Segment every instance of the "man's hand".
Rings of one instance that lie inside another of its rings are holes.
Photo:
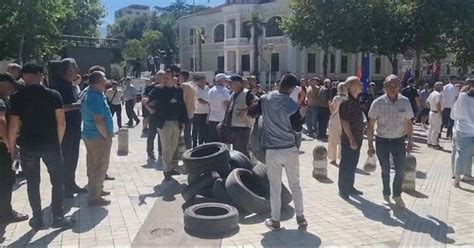
[[[367,153],[369,157],[370,157],[374,156],[376,152],[374,148],[373,147],[369,147]]]
[[[356,141],[352,140],[350,140],[350,145],[351,149],[356,150],[358,149],[358,145]]]
[[[223,122],[219,122],[217,126],[218,130],[219,129],[223,127]]]
[[[411,142],[407,142],[406,147],[406,151],[407,153],[411,153],[413,149],[413,143]]]

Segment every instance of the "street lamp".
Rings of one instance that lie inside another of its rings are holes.
[[[270,67],[269,70],[269,84],[271,84],[272,74],[272,58],[271,58],[274,47],[274,44],[273,43],[270,43],[266,44],[264,48],[269,51],[270,57],[269,55],[270,59],[269,66]]]

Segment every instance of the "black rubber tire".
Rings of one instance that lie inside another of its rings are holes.
[[[183,199],[187,202],[192,201],[196,195],[200,194],[204,194],[205,192],[209,192],[209,189],[212,189],[212,186],[214,182],[217,178],[216,178],[212,175],[208,174],[204,174],[204,175],[200,177],[201,178],[194,183],[194,184],[186,186],[182,193],[182,195]]]
[[[242,153],[238,151],[234,150],[231,150],[230,153],[230,159],[229,163],[231,170],[238,168],[242,168],[244,169],[251,170],[253,169],[253,165],[250,159]]]
[[[226,144],[220,143],[208,143],[199,146],[193,149],[188,150],[183,153],[183,162],[186,168],[188,173],[196,175],[200,175],[204,173],[209,173],[214,171],[218,171],[221,176],[226,176],[230,171],[228,164],[230,160],[230,156],[228,148]]]
[[[259,163],[252,170],[255,174],[262,182],[262,186],[264,187],[266,193],[267,191],[269,196],[270,192],[270,186],[267,174],[266,165]],[[291,193],[283,183],[282,182],[281,195],[282,206],[287,206],[292,201],[292,197]]]
[[[212,193],[213,197],[217,200],[217,202],[228,204],[233,206],[237,205],[232,201],[232,199],[228,193],[225,186],[225,181],[222,179],[220,178],[215,180],[212,189]]]
[[[235,233],[239,228],[238,224],[239,220],[239,215],[238,210],[234,207],[226,204],[218,203],[205,203],[201,204],[197,204],[187,208],[184,212],[184,227],[186,232],[191,235],[201,237],[213,237]]]

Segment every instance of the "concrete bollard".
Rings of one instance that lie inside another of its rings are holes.
[[[179,138],[178,143],[178,145],[176,153],[176,159],[178,160],[182,160],[182,156],[183,154],[186,150],[186,146],[185,142],[184,137],[182,134]]]
[[[405,165],[404,180],[402,185],[403,191],[408,192],[417,190],[416,189],[416,164],[417,164],[415,155],[409,154],[406,157],[405,161]]]
[[[117,155],[120,156],[127,156],[129,151],[129,130],[126,128],[121,128],[118,133],[118,148]]]
[[[373,156],[369,156],[366,161],[363,168],[365,172],[370,173],[375,171],[376,170],[377,160],[376,156],[374,154]]]
[[[315,179],[322,178],[327,178],[327,149],[323,146],[316,146],[313,150],[313,176]]]

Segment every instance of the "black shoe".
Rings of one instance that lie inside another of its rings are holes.
[[[435,145],[434,144],[433,149],[438,150],[444,150],[442,149],[444,148],[439,145]]]
[[[348,200],[349,199],[349,195],[345,193],[341,193],[340,191],[339,196],[344,200]]]
[[[70,192],[65,192],[64,194],[64,198],[67,199],[73,199],[74,198],[74,194]]]
[[[75,223],[77,221],[68,218],[60,217],[54,217],[53,220],[52,227],[55,228],[67,228],[72,227]]]
[[[279,230],[281,229],[280,222],[278,221],[274,221],[270,219],[266,219],[264,223],[266,227],[273,231]]]
[[[16,174],[16,178],[20,178],[21,179],[25,178],[24,172],[22,171],[21,171]]]
[[[428,144],[427,143],[428,148],[432,148],[433,146],[434,145]]]
[[[172,175],[168,172],[164,172],[164,181],[167,182],[171,181],[172,179]]]
[[[299,229],[306,229],[308,225],[308,223],[304,216],[297,216],[296,218],[298,226],[299,226]]]
[[[106,180],[111,181],[115,180],[115,177],[109,176],[107,173],[105,179]]]
[[[6,224],[20,222],[24,221],[30,218],[28,217],[30,216],[22,214],[17,212],[13,210],[12,210],[10,214],[10,215],[3,217],[0,218],[0,223],[4,223]]]
[[[43,223],[42,217],[34,217],[30,219],[29,224],[34,230],[40,230],[45,228],[44,221]]]
[[[173,170],[171,172],[170,170],[170,175],[173,176],[177,175],[181,175],[181,173],[177,172],[179,171]]]
[[[358,190],[354,188],[349,194],[352,195],[363,195],[363,192]]]
[[[70,191],[71,193],[84,194],[88,192],[87,189],[83,188],[80,187],[76,185],[77,186],[73,187],[71,191]]]
[[[137,120],[136,123],[137,127],[140,123],[140,120]]]

